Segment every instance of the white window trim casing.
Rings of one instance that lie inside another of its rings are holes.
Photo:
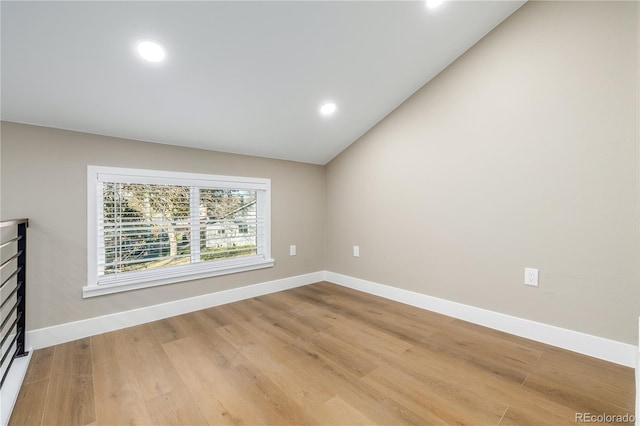
[[[87,173],[87,286],[83,287],[83,298],[91,297],[167,284],[266,268],[274,266],[275,262],[271,257],[270,214],[270,179],[212,175],[178,172],[96,166],[88,165]],[[264,253],[259,255],[209,262],[165,267],[149,271],[127,272],[125,277],[119,277],[116,283],[111,277],[103,277],[98,283],[98,202],[99,196],[97,182],[102,175],[101,181],[118,182],[131,182],[149,184],[185,185],[229,189],[238,189],[257,190],[259,201],[264,207],[264,230],[258,236],[263,239]]]

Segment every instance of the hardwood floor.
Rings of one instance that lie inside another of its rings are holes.
[[[543,425],[575,424],[576,413],[623,415],[634,411],[634,369],[623,367],[327,283],[320,283],[95,336],[35,351],[9,425],[118,425],[125,424],[182,425],[216,424],[229,425],[341,425],[402,424]]]

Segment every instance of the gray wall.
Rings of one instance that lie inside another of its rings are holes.
[[[1,127],[2,147],[2,218],[26,217],[30,219],[29,235],[28,302],[28,329],[35,329],[190,297],[236,287],[323,270],[325,168],[319,166],[119,139],[68,131],[3,122]],[[81,297],[82,287],[86,285],[87,264],[86,199],[86,168],[87,164],[268,178],[272,179],[272,254],[277,266],[271,268],[85,299]],[[289,244],[297,244],[297,256],[289,257]]]
[[[326,266],[328,270],[495,311],[629,343],[637,343],[639,253],[638,186],[638,113],[637,2],[529,2],[327,166],[327,227]],[[523,286],[523,267],[540,268],[540,287]],[[352,257],[352,245],[360,245],[361,257]]]
[[[29,330],[324,269],[500,312],[629,343],[637,343],[639,254],[638,113],[638,4],[634,2],[529,2],[326,167],[146,143],[11,123],[1,123],[2,218],[30,217]],[[272,250],[277,266],[273,268],[86,299],[80,297],[86,281],[86,164],[264,177],[272,178]],[[523,286],[523,267],[540,268],[540,288]],[[298,256],[288,257],[288,244],[298,245]],[[351,256],[353,244],[361,245],[361,258]]]

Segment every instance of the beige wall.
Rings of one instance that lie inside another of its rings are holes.
[[[228,154],[127,140],[11,123],[2,123],[2,218],[29,217],[28,324],[30,330],[242,286],[319,271],[324,268],[323,250],[324,228],[324,193],[325,171],[323,167],[299,163]],[[268,178],[272,180],[272,255],[277,264],[272,268],[85,299],[81,299],[82,287],[86,285],[87,264],[86,199],[86,168],[88,164]],[[297,256],[289,257],[289,244],[297,244]]]
[[[637,3],[561,2],[529,2],[382,122],[325,167],[161,145],[11,123],[1,123],[2,218],[30,217],[29,330],[324,269],[500,312],[629,343],[637,343],[639,252],[638,51]],[[272,178],[272,251],[277,266],[273,268],[86,299],[80,297],[86,279],[86,168],[87,164]],[[525,287],[522,282],[524,266],[540,268],[540,288]],[[288,244],[298,245],[298,256],[288,257]],[[361,245],[361,258],[351,256],[353,244]]]
[[[639,252],[637,102],[637,2],[529,2],[352,146],[327,166],[327,227],[326,266],[328,270],[495,311],[629,343],[637,343]],[[540,287],[523,286],[523,267],[540,268]],[[352,257],[352,245],[360,245],[361,258]]]

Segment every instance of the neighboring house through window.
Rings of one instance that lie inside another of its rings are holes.
[[[82,290],[85,297],[273,266],[274,262],[270,255],[270,179],[248,178],[108,167],[88,166],[88,285]]]

